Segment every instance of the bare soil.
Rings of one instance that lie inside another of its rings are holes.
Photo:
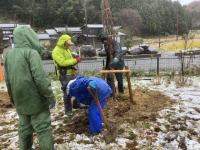
[[[7,92],[1,91],[0,92],[0,108],[13,108],[12,104],[11,104],[9,96]]]
[[[133,96],[134,100],[136,103],[136,105],[134,105],[130,102],[129,93],[127,89],[125,89],[125,94],[120,95],[118,94],[116,95],[116,99],[114,102],[113,98],[108,98],[108,99],[105,106],[104,112],[111,126],[112,125],[116,125],[117,127],[121,125],[120,124],[128,122],[134,124],[138,121],[142,121],[147,120],[155,121],[157,116],[157,112],[176,103],[176,101],[164,95],[157,91],[150,91],[134,90],[133,92]],[[73,140],[73,134],[80,134],[85,133],[89,131],[89,120],[85,113],[87,109],[80,109],[76,111],[74,111],[75,115],[73,117],[69,117],[63,118],[64,113],[63,111],[53,110],[52,113],[57,113],[57,117],[52,120],[53,121],[62,121],[64,125],[57,128],[54,125],[53,128],[54,135],[66,134],[64,133],[68,132],[73,133],[70,139],[67,140]],[[13,107],[10,102],[9,97],[7,92],[4,92],[0,91],[0,110],[4,109],[4,112],[9,109]],[[58,143],[63,143],[62,139],[59,138],[54,140]],[[126,130],[120,129],[119,128],[118,133],[122,133]],[[106,127],[107,126],[103,125],[103,132],[106,132]]]
[[[117,94],[116,97],[116,101],[113,100],[113,98],[108,98],[104,110],[104,112],[110,125],[116,125],[117,127],[124,123],[128,122],[129,123],[134,124],[138,121],[142,121],[147,120],[152,121],[156,121],[157,113],[158,111],[170,106],[176,103],[176,101],[164,95],[157,91],[148,91],[134,90],[133,93],[134,100],[136,103],[136,105],[133,105],[130,101],[128,90],[125,90],[125,94],[121,95]],[[66,118],[64,119],[64,123],[68,125],[64,126],[60,126],[59,129],[53,129],[55,133],[63,133],[67,131],[72,132],[70,133],[80,134],[85,133],[89,131],[89,121],[88,117],[86,117],[85,113],[87,109],[81,109],[83,110],[79,110],[75,111],[75,116],[74,116],[70,118]],[[60,114],[54,119],[57,121],[63,121],[63,118],[64,112],[60,112]],[[106,133],[106,127],[107,126],[103,125],[102,131]],[[124,130],[123,130],[120,129],[117,131],[122,133],[126,131]]]

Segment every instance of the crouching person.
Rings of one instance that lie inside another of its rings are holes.
[[[42,62],[40,55],[43,51],[43,49],[40,44],[38,35],[30,28],[23,26],[17,26],[14,31],[14,37],[15,47],[6,53],[4,58],[5,80],[7,88],[11,103],[15,106],[17,112],[19,117],[19,125],[18,129],[19,139],[19,146],[20,150],[31,150],[33,143],[33,132],[36,131],[39,141],[39,145],[41,150],[54,150],[54,146],[52,133],[51,124],[49,104],[51,108],[55,106],[55,97],[52,90],[50,82],[43,67]]]
[[[95,100],[92,96],[87,89],[87,88],[89,85],[92,89],[92,93],[95,94],[95,88],[97,89],[98,97],[100,104],[103,110],[105,105],[107,97],[111,94],[112,94],[112,90],[108,84],[103,79],[99,78],[91,78],[93,77],[87,78],[83,76],[78,76],[75,80],[71,80],[68,85],[70,96],[75,96],[76,99],[81,103],[87,105],[89,105],[88,111],[89,117],[89,122],[90,130],[87,134],[88,136],[92,136],[97,134],[101,132],[102,126],[102,117],[99,109]]]

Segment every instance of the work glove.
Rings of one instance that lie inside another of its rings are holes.
[[[51,104],[50,104],[49,108],[52,109],[56,104],[56,102],[55,102]]]
[[[118,60],[119,59],[115,58],[114,58],[112,63],[111,61],[110,67],[115,69],[118,62]]]
[[[117,64],[115,62],[111,62],[110,65],[111,68],[115,69]]]
[[[118,63],[118,59],[116,58],[114,58],[113,61],[114,62],[117,64]]]
[[[89,86],[93,88],[97,88],[97,82],[95,81],[90,81],[89,84]]]
[[[80,63],[81,61],[81,57],[77,57],[76,59],[78,64],[79,61]]]

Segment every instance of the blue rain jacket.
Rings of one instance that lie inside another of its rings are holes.
[[[98,98],[100,102],[105,99],[111,94],[112,94],[112,90],[105,80],[104,80],[100,78],[96,78],[90,77],[92,78],[87,78],[83,76],[78,76],[76,80],[71,84],[69,92],[70,96],[75,96],[78,101],[83,104],[88,105],[92,105],[96,104],[96,102],[94,98],[92,96],[88,91],[87,88],[89,84],[90,81],[96,81],[97,83],[97,88]],[[92,92],[95,96],[95,89],[91,89]]]

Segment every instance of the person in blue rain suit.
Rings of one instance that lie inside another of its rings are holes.
[[[100,133],[102,128],[102,117],[99,109],[95,100],[89,92],[88,93],[87,87],[90,86],[91,88],[92,93],[95,95],[95,88],[97,89],[98,97],[100,104],[103,110],[105,105],[107,97],[111,94],[112,94],[112,90],[108,84],[107,83],[107,82],[100,78],[91,77],[87,78],[83,76],[78,76],[75,80],[71,80],[71,82],[69,82],[69,87],[68,85],[70,96],[75,96],[76,99],[81,103],[87,105],[89,105],[88,111],[89,117],[89,121],[90,131],[86,134],[89,136],[91,136],[96,135]]]

